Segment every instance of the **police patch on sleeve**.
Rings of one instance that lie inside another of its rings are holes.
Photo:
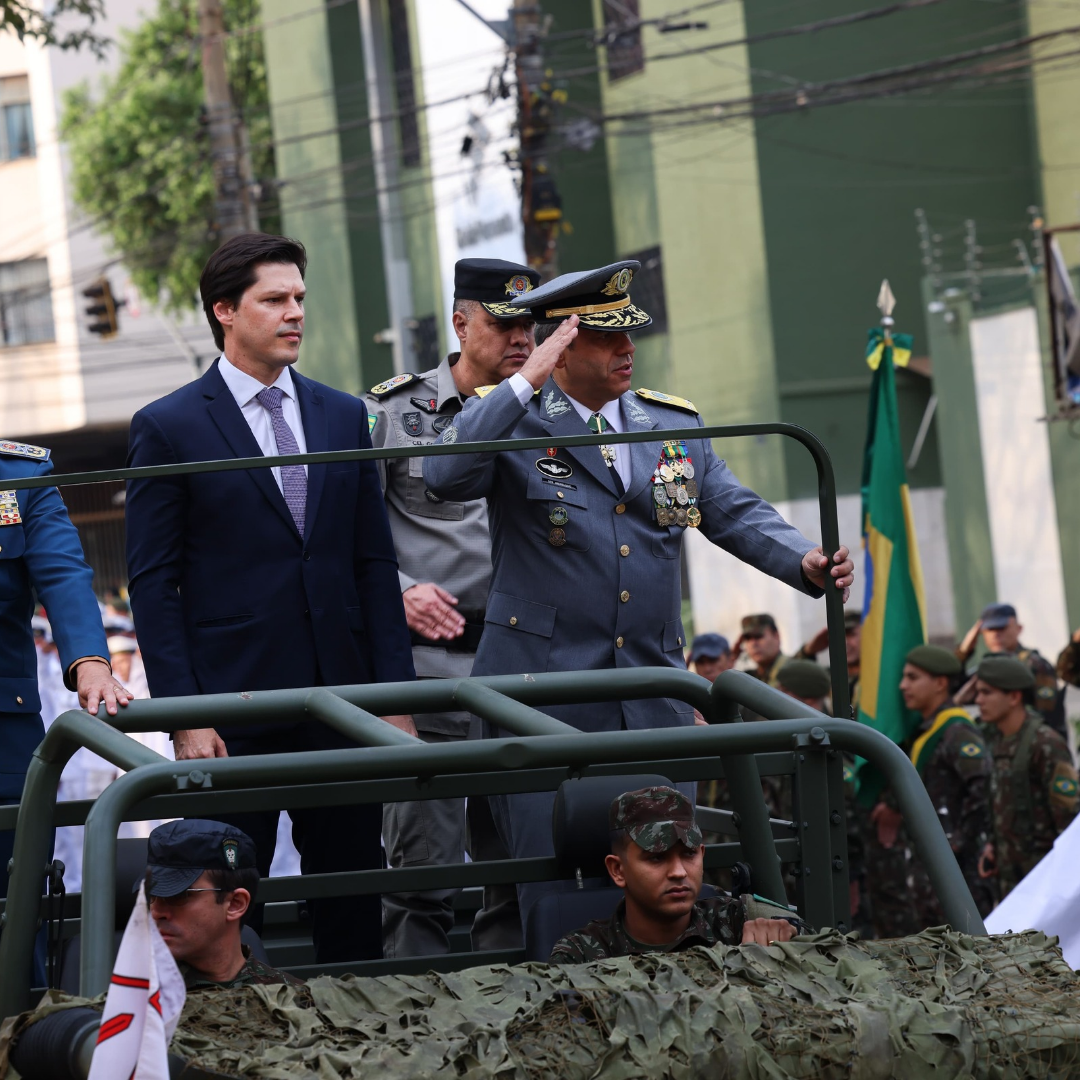
[[[368,426],[369,436],[372,434],[377,424],[377,415],[370,413],[368,415]]]

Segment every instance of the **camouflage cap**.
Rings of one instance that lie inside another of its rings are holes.
[[[702,834],[695,821],[693,804],[683,793],[671,787],[659,786],[639,789],[622,794],[613,800],[609,812],[609,831],[613,833],[625,831],[636,844],[647,852],[660,853],[670,850],[679,840],[688,848],[695,849],[703,843]]]
[[[960,662],[953,652],[940,646],[928,645],[920,645],[910,650],[904,661],[934,676],[947,676],[951,677],[961,673],[962,669]]]
[[[1020,691],[1032,688],[1036,685],[1035,676],[1027,664],[1008,654],[988,654],[980,663],[977,670],[977,677],[984,682],[998,689],[1006,691]]]
[[[741,622],[741,629],[744,636],[751,634],[760,634],[767,630],[778,631],[773,615],[766,613],[745,616]]]
[[[831,690],[831,683],[828,671],[815,661],[794,659],[785,663],[776,676],[780,687],[803,698],[817,698],[827,696]]]

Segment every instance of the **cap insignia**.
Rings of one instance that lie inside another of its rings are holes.
[[[227,839],[222,842],[222,846],[224,857],[229,869],[236,869],[238,865],[238,844],[236,840],[232,839]]]
[[[523,295],[533,289],[532,281],[525,275],[514,275],[505,285],[506,294],[516,297]]]
[[[604,295],[613,296],[627,292],[632,281],[633,273],[629,268],[624,267],[610,278],[606,285],[600,290]]]

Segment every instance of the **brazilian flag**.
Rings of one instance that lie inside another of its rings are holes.
[[[907,652],[927,638],[923,581],[900,437],[894,366],[906,366],[911,356],[912,337],[876,328],[870,331],[866,359],[873,372],[861,489],[865,577],[865,590],[859,682],[859,719],[900,744],[908,738],[919,721],[919,715],[905,708],[898,688]],[[863,805],[873,805],[881,791],[882,777],[866,762],[860,760],[858,794]]]

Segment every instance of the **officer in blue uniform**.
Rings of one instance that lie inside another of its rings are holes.
[[[55,486],[15,490],[6,488],[7,482],[51,473],[48,448],[0,440],[0,805],[19,802],[31,756],[45,735],[36,672],[36,655],[31,621],[36,597],[46,608],[69,689],[77,691],[81,705],[95,715],[102,700],[111,716],[132,697],[113,676],[101,616],[92,587],[93,573],[84,557],[78,535]],[[0,833],[0,894],[7,895],[6,867],[12,853],[14,833],[5,830]]]

